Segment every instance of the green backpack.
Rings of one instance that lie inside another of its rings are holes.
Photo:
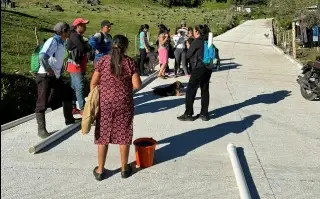
[[[31,57],[31,61],[30,72],[35,73],[37,73],[40,67],[39,56],[39,54],[43,46],[43,43],[42,45],[38,45],[34,50]]]

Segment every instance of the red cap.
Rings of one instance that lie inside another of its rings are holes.
[[[76,19],[75,19],[72,25],[75,26],[76,26],[80,24],[88,24],[89,22],[89,20],[86,20],[82,18],[78,18]]]

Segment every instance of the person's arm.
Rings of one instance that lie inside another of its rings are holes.
[[[175,35],[176,36],[173,36],[174,47],[176,47],[178,44],[178,42],[180,38],[179,37]]]
[[[136,90],[141,88],[142,84],[142,82],[140,76],[138,72],[137,65],[133,59],[129,58],[129,67],[131,72],[130,73],[132,77],[131,79],[132,79],[133,90]]]
[[[54,75],[54,73],[49,63],[49,61],[50,57],[54,57],[53,56],[56,52],[58,48],[58,44],[56,40],[56,39],[51,38],[46,41],[42,49],[39,54],[39,61],[41,66],[43,66],[43,67],[48,74],[49,75]]]
[[[45,71],[49,74],[47,75],[53,76],[54,74],[54,73],[49,63],[49,60],[50,56],[44,53],[43,53],[39,55],[39,60],[40,64],[44,67]]]
[[[96,34],[89,39],[89,43],[92,48],[92,49],[96,50],[98,47],[99,42],[100,38],[100,35],[98,34]]]
[[[133,89],[136,90],[141,88],[142,84],[142,82],[140,76],[138,72],[135,72],[132,76],[132,81]]]
[[[69,38],[70,39],[70,43],[71,41],[77,49],[79,53],[79,55],[81,55],[85,53],[84,50],[85,52],[85,46],[84,42],[81,38],[81,36],[77,34],[72,34],[74,35]]]
[[[100,73],[96,71],[95,70],[92,76],[92,78],[90,84],[90,91],[93,91],[95,87],[99,84],[100,78]]]
[[[160,45],[164,45],[168,39],[168,37],[165,37],[162,33],[159,37],[159,43]]]
[[[200,40],[194,40],[190,46],[187,52],[186,57],[188,59],[190,59],[195,53],[199,48],[199,43],[202,43],[198,41]]]

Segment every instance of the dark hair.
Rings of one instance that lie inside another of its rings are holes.
[[[188,31],[193,31],[193,28],[192,27],[188,27]]]
[[[159,35],[165,33],[167,33],[167,29],[165,27],[161,27],[159,30],[158,36]]]
[[[144,24],[140,26],[139,30],[138,35],[145,29],[149,29],[149,25],[148,24]]]
[[[151,46],[150,48],[150,52],[154,52],[155,50],[155,48]]]
[[[208,39],[208,35],[210,31],[209,27],[205,24],[203,25],[197,25],[195,26],[195,30],[199,32],[201,37],[202,37],[206,40]]]
[[[111,73],[117,77],[119,77],[122,73],[122,67],[121,63],[124,56],[124,54],[127,49],[129,44],[129,39],[122,35],[115,35],[113,39],[112,45],[111,58]]]

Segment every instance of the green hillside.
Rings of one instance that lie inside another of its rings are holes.
[[[222,4],[212,4],[206,3],[200,8],[194,8],[176,7],[168,8],[149,0],[128,0],[124,1],[116,0],[102,0],[100,6],[92,6],[87,4],[77,3],[84,0],[15,0],[17,8],[2,8],[1,13],[1,64],[2,68],[1,87],[1,113],[8,113],[6,117],[2,117],[1,124],[5,123],[24,116],[33,112],[36,99],[36,86],[33,75],[29,73],[30,65],[30,57],[36,45],[36,38],[33,30],[37,28],[40,41],[51,36],[51,30],[56,23],[60,21],[64,21],[71,24],[74,19],[78,17],[82,17],[91,20],[85,35],[90,36],[99,30],[101,20],[108,19],[114,23],[111,34],[126,34],[130,41],[130,45],[128,55],[135,56],[135,39],[140,25],[146,23],[150,25],[151,37],[151,42],[155,43],[157,35],[157,24],[163,23],[173,30],[179,24],[182,19],[187,19],[187,26],[193,26],[200,23],[207,23],[216,35],[221,33],[235,26],[239,23],[241,16],[237,15],[228,9],[220,9],[227,7],[221,7]],[[53,11],[49,8],[58,4],[63,8],[64,12]],[[92,66],[90,66],[87,75],[88,82],[91,76]]]
[[[151,40],[155,43],[157,32],[157,24],[164,23],[173,30],[180,23],[181,19],[186,18],[189,25],[192,25],[205,22],[205,20],[210,20],[209,24],[217,35],[226,29],[233,27],[229,24],[235,23],[231,13],[227,10],[213,10],[206,8],[193,9],[187,8],[166,8],[154,3],[145,4],[141,1],[132,0],[126,1],[114,1],[108,0],[102,1],[102,5],[98,6],[92,6],[85,4],[77,4],[72,1],[47,1],[53,5],[60,5],[64,10],[64,12],[50,11],[50,8],[44,8],[43,1],[31,0],[32,1],[17,0],[18,7],[15,9],[2,10],[1,15],[2,20],[1,25],[2,55],[1,60],[3,72],[17,72],[25,74],[29,71],[30,56],[36,44],[34,30],[36,26],[40,33],[40,40],[50,37],[51,33],[46,32],[45,29],[52,29],[53,25],[61,20],[70,23],[77,17],[82,17],[90,20],[86,34],[87,37],[99,30],[100,20],[107,19],[113,22],[114,24],[111,34],[126,34],[130,41],[129,55],[135,55],[135,36],[141,24],[146,23],[150,25],[151,29]]]

